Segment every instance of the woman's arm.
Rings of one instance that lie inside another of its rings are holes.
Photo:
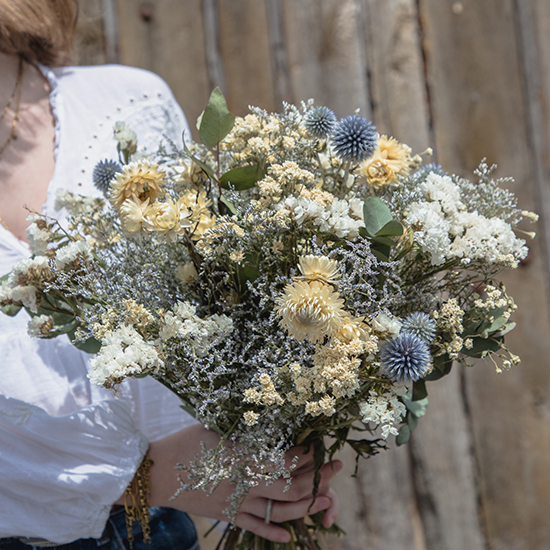
[[[266,524],[264,519],[266,515],[268,498],[274,500],[270,519],[276,523],[300,518],[325,509],[324,524],[329,527],[335,520],[340,507],[338,498],[329,486],[329,482],[342,466],[340,461],[325,464],[321,471],[321,482],[318,496],[311,509],[314,472],[312,452],[305,455],[297,450],[288,452],[289,462],[296,454],[299,458],[298,464],[292,475],[292,482],[289,489],[285,492],[286,480],[281,479],[269,486],[261,484],[253,488],[243,503],[235,525],[276,542],[288,542],[291,538],[287,531],[273,523]],[[148,456],[155,462],[150,471],[151,476],[150,483],[151,505],[160,506],[169,506],[196,515],[222,520],[228,519],[222,512],[228,505],[227,498],[232,494],[233,488],[229,482],[222,482],[211,495],[199,490],[185,492],[172,501],[171,498],[180,487],[175,468],[176,463],[189,463],[199,453],[201,440],[210,448],[217,446],[219,438],[215,432],[207,430],[202,425],[197,424],[150,444]]]

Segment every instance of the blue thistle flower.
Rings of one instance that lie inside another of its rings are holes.
[[[110,160],[105,160],[97,163],[93,171],[92,177],[94,185],[105,194],[108,192],[112,180],[114,176],[122,171],[122,168],[118,162]]]
[[[377,143],[378,135],[373,124],[363,117],[356,115],[352,115],[341,120],[336,126],[332,135],[332,144],[335,154],[344,161],[352,161],[359,162],[367,159],[374,153]]]
[[[434,339],[436,331],[436,325],[433,319],[425,313],[421,312],[416,312],[409,315],[404,321],[401,328],[403,332],[411,333],[423,339],[429,345]]]
[[[409,383],[418,380],[427,374],[430,368],[431,358],[429,348],[427,343],[419,337],[409,332],[401,332],[398,337],[385,343],[380,352],[381,372],[389,378],[400,383]]]
[[[309,134],[314,137],[321,139],[326,137],[331,134],[332,131],[337,122],[337,119],[333,111],[326,107],[316,107],[309,111],[304,118],[304,124]]]

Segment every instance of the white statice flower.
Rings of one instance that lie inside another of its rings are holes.
[[[44,255],[47,251],[50,237],[50,233],[41,229],[36,222],[41,219],[37,214],[32,214],[27,217],[27,221],[31,222],[26,231],[28,241],[33,255]]]
[[[515,257],[521,259],[526,257],[528,250],[523,239],[517,238],[510,225],[498,217],[487,218],[475,212],[464,212],[457,215],[463,228],[463,234],[456,237],[451,246],[449,253],[450,257],[463,257],[473,260],[482,260],[488,263],[497,263],[500,256],[511,254]]]
[[[64,207],[70,215],[74,215],[94,209],[104,203],[104,200],[100,198],[84,196],[72,193],[64,189],[58,189],[56,192],[55,204],[54,205],[56,211],[61,211]]]
[[[510,224],[497,217],[488,218],[476,212],[469,212],[460,199],[460,187],[449,177],[430,173],[425,182],[419,186],[426,200],[414,202],[409,206],[405,221],[413,229],[415,242],[419,245],[422,251],[429,254],[432,265],[441,265],[448,259],[459,258],[464,266],[478,259],[487,263],[509,263],[510,254],[514,260],[512,264],[525,257],[527,253],[525,241],[516,237]]]
[[[158,334],[161,340],[165,341],[171,338],[180,338],[192,342],[195,352],[200,356],[204,356],[208,348],[215,340],[228,336],[233,330],[233,323],[232,319],[224,315],[215,315],[202,319],[196,315],[196,308],[187,302],[178,302],[173,312],[168,312],[164,317],[163,323]]]
[[[146,342],[140,334],[130,325],[123,325],[116,330],[107,334],[102,340],[102,346],[98,354],[90,360],[90,371],[88,376],[93,384],[101,386],[112,387],[127,377],[151,371],[158,372],[164,364],[154,344],[150,342]]]
[[[390,338],[396,338],[399,334],[401,327],[401,322],[397,319],[390,316],[384,313],[379,313],[372,321],[372,327],[374,331],[381,335],[385,335]]]
[[[93,258],[89,244],[85,241],[71,241],[66,245],[57,249],[55,255],[55,259],[56,267],[60,270],[79,259],[84,262],[90,262]]]
[[[371,423],[382,428],[382,436],[385,440],[390,435],[398,436],[398,430],[396,426],[401,422],[406,413],[406,406],[397,398],[407,392],[407,388],[401,385],[396,385],[387,393],[380,395],[371,390],[367,402],[360,404],[360,414],[362,417],[362,422],[366,425]]]
[[[32,337],[42,337],[48,334],[54,326],[54,322],[52,317],[48,315],[39,315],[32,317],[27,326],[27,333]]]
[[[409,207],[405,222],[413,228],[414,234],[414,239],[420,247],[423,252],[430,255],[432,265],[440,265],[444,263],[449,252],[451,241],[449,236],[450,228],[450,222],[446,220],[439,204],[435,203],[415,202]]]
[[[335,199],[329,204],[323,204],[305,197],[295,197],[291,196],[277,204],[278,211],[285,210],[295,220],[298,225],[302,225],[309,221],[318,227],[319,231],[333,233],[340,238],[345,238],[354,239],[358,237],[360,228],[365,226],[362,217],[362,209],[358,220],[355,216],[357,208],[355,202],[353,213],[350,209],[350,204],[345,200]]]

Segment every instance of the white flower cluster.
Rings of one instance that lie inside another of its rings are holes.
[[[72,193],[64,189],[58,189],[56,193],[55,208],[58,212],[64,208],[72,215],[75,215],[79,213],[94,209],[100,203],[104,201],[98,198],[85,196]]]
[[[27,221],[31,222],[26,231],[27,237],[31,250],[34,255],[41,255],[46,253],[50,237],[50,233],[41,229],[36,222],[42,218],[36,214],[32,214],[27,217]]]
[[[137,331],[131,325],[122,325],[119,329],[107,334],[102,340],[102,346],[98,354],[90,360],[91,369],[88,376],[93,384],[111,387],[123,378],[149,371],[159,371],[164,365],[154,344],[145,341]]]
[[[34,313],[37,313],[37,288],[31,284],[21,284],[21,278],[26,279],[32,278],[34,273],[37,278],[39,273],[49,269],[49,261],[47,257],[43,256],[38,256],[34,258],[22,260],[14,267],[7,280],[2,282],[0,286],[0,304],[9,304],[15,302],[20,303]]]
[[[414,229],[414,238],[423,251],[430,254],[432,265],[442,265],[447,259],[461,258],[465,265],[474,260],[481,260],[489,263],[517,261],[528,255],[524,240],[517,238],[509,224],[497,217],[488,218],[476,212],[467,212],[465,206],[460,200],[460,190],[450,177],[430,173],[425,182],[419,186],[426,200],[412,203],[409,207],[405,222]]]
[[[27,326],[27,331],[30,337],[40,337],[44,336],[53,328],[54,324],[53,318],[48,315],[39,315],[32,317]]]
[[[333,233],[340,238],[356,239],[359,235],[359,228],[364,227],[363,214],[363,201],[354,197],[348,201],[335,198],[330,204],[323,204],[302,196],[300,197],[290,196],[276,206],[278,210],[287,210],[299,226],[310,220],[318,227],[319,231]]]
[[[91,261],[93,259],[88,241],[72,241],[66,245],[57,249],[55,256],[55,262],[58,269],[63,269],[68,265],[78,260],[79,258],[85,262]]]
[[[360,404],[360,413],[362,417],[362,421],[366,426],[370,422],[382,428],[382,436],[385,440],[390,434],[396,436],[399,434],[395,424],[399,424],[406,413],[406,406],[397,398],[407,392],[407,388],[402,385],[396,385],[391,388],[389,392],[381,395],[371,390],[367,402]]]
[[[195,352],[198,356],[202,356],[206,353],[208,346],[212,344],[214,340],[229,335],[233,330],[233,323],[232,319],[224,315],[213,315],[207,318],[202,319],[196,315],[196,308],[188,302],[178,302],[173,311],[168,313],[164,316],[164,321],[158,334],[162,340],[167,340],[171,338],[183,338],[192,341]]]

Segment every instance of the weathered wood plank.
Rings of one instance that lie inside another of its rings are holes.
[[[497,377],[490,363],[467,372],[466,386],[480,475],[482,513],[490,549],[535,549],[548,545],[548,524],[541,511],[550,509],[550,494],[548,487],[550,429],[546,420],[548,407],[547,389],[550,384],[550,372],[547,367],[549,352],[549,327],[545,285],[540,243],[534,241],[531,264],[506,276],[505,280],[520,309],[514,316],[519,326],[506,339],[512,350],[523,355],[523,365]],[[511,188],[519,195],[521,207],[531,209],[535,207],[532,165],[527,145],[529,133],[519,60],[514,6],[510,0],[463,1],[461,10],[452,10],[453,5],[435,0],[422,0],[421,4],[426,38],[429,83],[431,88],[436,146],[442,164],[455,172],[468,174],[483,155],[500,164],[500,174],[513,174],[519,181]]]
[[[230,109],[238,116],[248,113],[248,105],[255,105],[270,111],[281,111],[281,104],[275,104],[275,90],[271,59],[272,54],[270,44],[266,4],[257,0],[218,0],[218,7],[220,42],[220,52],[225,70],[226,86],[225,91]]]
[[[101,0],[79,0],[79,15],[74,44],[74,63],[81,65],[91,65],[105,63],[107,60],[105,54],[105,41],[102,14],[103,14],[103,8]]]
[[[381,133],[389,134],[412,147],[414,151],[420,152],[431,146],[430,119],[420,42],[418,15],[415,0],[362,0],[362,6],[365,42],[364,47],[369,74],[373,120]]]
[[[302,0],[298,2],[283,0],[284,22],[293,101],[300,101],[315,98],[317,104],[331,107],[338,117],[349,116],[358,107],[365,116],[370,116],[370,106],[363,49],[360,30],[360,5],[354,0]]]
[[[203,109],[211,91],[211,85],[207,69],[201,4],[201,0],[190,0],[183,2],[176,0],[158,0],[154,2],[143,2],[136,0],[118,0],[118,14],[120,33],[120,58],[122,63],[148,69],[155,72],[165,79],[172,89],[176,98],[186,113],[192,131],[196,137],[195,121]]]

